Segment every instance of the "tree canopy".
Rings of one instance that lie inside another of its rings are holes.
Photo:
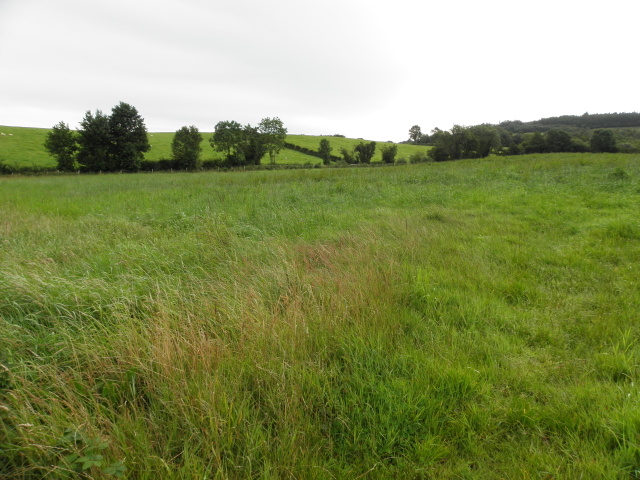
[[[113,108],[110,117],[97,110],[94,115],[88,110],[82,120],[78,134],[78,145],[77,162],[84,171],[138,171],[145,152],[149,151],[150,147],[148,140],[147,130],[143,119],[134,106],[121,102]]]
[[[418,125],[413,125],[409,130],[409,140],[416,144],[420,142],[422,136],[421,127]]]
[[[136,108],[129,104],[121,102],[114,107],[108,121],[110,138],[110,148],[111,166],[114,170],[135,171],[139,170],[141,162],[144,157],[144,153],[150,150],[147,131],[144,120],[139,114]]]
[[[610,153],[614,153],[618,150],[614,133],[610,130],[598,129],[594,131],[590,140],[590,145],[591,151],[599,153],[604,152]]]
[[[78,131],[78,143],[79,147],[77,155],[77,160],[81,168],[86,171],[94,172],[116,170],[111,166],[110,155],[110,150],[111,138],[109,128],[109,119],[107,115],[103,114],[101,110],[97,110],[94,115],[88,110],[80,123],[80,128]]]
[[[195,126],[184,126],[175,133],[172,142],[172,159],[176,168],[180,169],[191,170],[198,168],[202,147],[201,149],[202,136],[199,131]]]
[[[56,158],[57,162],[57,168],[62,171],[74,171],[77,167],[75,156],[78,147],[75,134],[70,130],[68,125],[61,121],[53,127],[52,131],[47,134],[44,146],[52,156]]]
[[[277,117],[271,118],[267,117],[262,119],[258,126],[258,131],[262,136],[262,141],[269,154],[271,164],[275,164],[276,158],[276,154],[283,148],[287,133],[287,130],[284,126],[282,121]]]
[[[322,159],[324,164],[326,165],[330,164],[331,154],[333,149],[330,145],[330,141],[324,138],[320,140],[318,152]]]
[[[371,142],[367,143],[361,142],[354,147],[355,157],[359,163],[370,163],[372,159],[375,154],[376,146],[376,142]]]

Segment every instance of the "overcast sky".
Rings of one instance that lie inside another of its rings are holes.
[[[136,106],[150,131],[174,131],[187,124],[209,133],[221,119],[256,124],[264,117],[279,117],[291,133],[337,134],[374,140],[406,140],[410,126],[419,124],[423,131],[515,119],[526,121],[554,115],[640,111],[638,51],[639,0],[539,0],[535,1],[493,0],[423,1],[413,0],[0,0],[0,125],[50,127],[62,120],[75,129],[87,110],[109,112],[120,100]]]

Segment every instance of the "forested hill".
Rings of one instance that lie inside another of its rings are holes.
[[[640,113],[634,112],[630,113],[584,114],[579,116],[575,115],[566,115],[555,117],[551,117],[529,122],[523,122],[518,120],[501,122],[499,126],[513,133],[545,132],[552,129],[589,129],[612,128],[621,128],[640,127]]]

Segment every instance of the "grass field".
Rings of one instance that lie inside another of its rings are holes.
[[[403,479],[638,478],[640,474],[640,219],[640,157],[636,155],[551,154],[411,165],[380,169],[340,169],[231,173],[0,177],[0,478],[261,479]]]
[[[345,148],[350,151],[358,144],[362,142],[367,143],[371,141],[369,140],[344,138],[340,137],[328,136],[292,135],[288,135],[286,141],[290,143],[318,151],[320,139],[328,139],[332,148],[332,155],[341,157],[340,149]],[[398,150],[396,159],[404,158],[407,162],[416,153],[424,154],[429,150],[430,146],[403,144],[397,144]],[[376,142],[377,148],[372,161],[381,163],[382,159],[380,147],[384,145],[392,145],[392,142]]]
[[[12,164],[28,166],[34,165],[41,166],[49,166],[54,167],[56,163],[55,159],[49,155],[44,147],[46,136],[51,129],[14,127],[0,126],[0,133],[4,133],[4,136],[0,135],[0,160]]]
[[[29,166],[33,165],[54,167],[56,163],[55,159],[49,155],[44,146],[44,142],[49,129],[43,129],[0,126],[0,131],[6,135],[0,137],[0,159],[10,164]],[[320,139],[327,138],[333,147],[333,155],[340,156],[339,149],[344,148],[351,149],[362,140],[350,139],[335,137],[326,137],[299,135],[289,135],[286,141],[291,143],[315,150],[318,149]],[[145,160],[158,160],[171,158],[171,143],[175,132],[153,132],[149,134],[150,151],[145,154]],[[283,149],[278,155],[276,161],[282,164],[316,164],[321,163],[321,159],[290,149]],[[202,160],[221,159],[223,155],[213,150],[209,142],[212,133],[202,132]],[[398,144],[398,158],[404,158],[408,161],[414,152],[426,152],[429,147]],[[373,161],[381,161],[381,156],[379,148],[384,142],[379,144]],[[261,163],[268,163],[269,159],[265,156]]]

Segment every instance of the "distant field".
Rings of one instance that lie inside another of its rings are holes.
[[[290,143],[314,150],[318,150],[321,139],[327,139],[333,149],[331,154],[341,157],[340,148],[352,149],[361,142],[367,143],[372,140],[354,139],[330,136],[289,135],[288,134],[286,141]],[[411,156],[417,152],[425,153],[432,147],[421,145],[397,144],[398,152],[395,159],[403,158],[408,161]],[[390,145],[394,143],[390,142],[376,142],[376,153],[373,158],[374,162],[382,161],[380,147],[384,145]]]
[[[4,136],[0,135],[0,159],[12,164],[21,165],[55,166],[56,162],[53,158],[49,156],[43,144],[50,129],[0,126],[0,134],[4,132]]]
[[[0,137],[0,159],[10,164],[22,165],[55,166],[56,162],[48,153],[43,145],[47,134],[51,129],[46,129],[0,126],[0,132],[6,135]],[[363,140],[337,137],[332,137],[297,135],[288,135],[287,142],[317,151],[321,138],[328,139],[333,149],[332,155],[340,156],[340,148],[351,149]],[[145,154],[145,159],[150,160],[166,159],[171,157],[171,143],[175,132],[150,132],[149,139],[151,150]],[[319,158],[289,149],[283,149],[278,155],[276,161],[281,164],[316,164],[321,162]],[[202,132],[202,160],[222,158],[221,154],[213,150],[209,142],[212,132]],[[398,150],[397,159],[404,158],[408,160],[415,152],[426,152],[431,147],[398,144]],[[379,148],[388,142],[377,142],[378,146],[373,161],[381,161],[381,154]],[[269,163],[269,159],[265,156],[262,160],[263,164]]]
[[[32,165],[53,167],[57,164],[44,147],[45,138],[50,129],[0,126],[0,133],[4,133],[4,136],[0,135],[0,159],[10,164],[29,166]],[[157,160],[171,158],[171,143],[175,132],[150,132],[149,139],[151,150],[144,155],[146,160]],[[321,163],[320,159],[294,150],[284,149],[277,156],[277,163],[286,164],[316,164]],[[202,132],[202,160],[222,158],[221,154],[213,150],[209,142],[212,132]],[[320,137],[289,136],[287,141],[312,148],[317,149]],[[359,142],[355,140],[341,139],[341,142],[335,142],[336,147],[341,144],[350,148]],[[263,157],[262,164],[268,163],[268,157]],[[337,149],[332,153],[339,155]],[[406,146],[399,146],[400,150]]]
[[[548,154],[420,164],[388,168],[84,175],[0,176],[0,478],[13,480],[58,479],[355,479],[634,479],[640,474],[640,155]]]

